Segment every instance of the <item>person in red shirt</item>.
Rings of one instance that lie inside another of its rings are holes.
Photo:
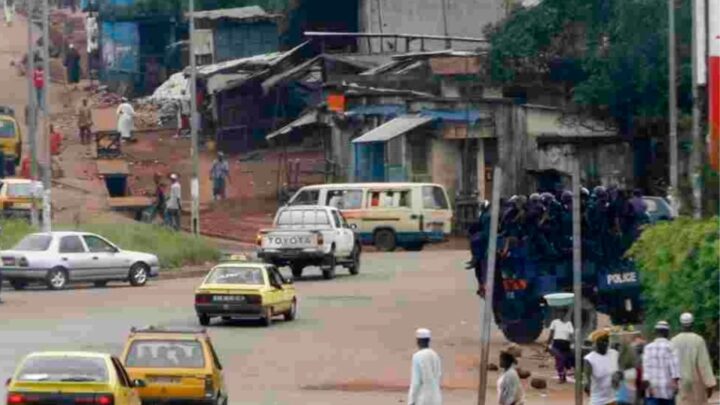
[[[50,139],[51,155],[55,156],[59,155],[61,149],[63,137],[61,133],[56,131],[53,125],[50,125]]]
[[[38,108],[44,110],[44,91],[45,83],[44,70],[41,66],[37,66],[33,72],[33,83],[37,94],[37,98]]]

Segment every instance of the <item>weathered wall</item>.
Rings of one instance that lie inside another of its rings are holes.
[[[433,182],[443,185],[449,194],[453,199],[459,186],[459,175],[461,168],[461,155],[458,142],[451,142],[441,139],[433,138],[430,152],[431,160],[430,171]]]
[[[485,25],[498,21],[500,17],[501,10],[498,0],[360,0],[360,32],[421,34],[430,35],[445,35],[445,27],[443,15],[443,3],[446,3],[447,29],[447,35],[479,38],[483,36],[482,30]],[[445,44],[441,41],[426,42],[426,49],[430,50],[445,49]],[[477,48],[477,44],[462,44],[469,49]],[[454,49],[464,49],[460,44],[453,44]],[[413,45],[419,50],[419,42]],[[375,50],[380,43],[374,43]]]
[[[537,149],[536,155],[537,159],[537,170],[544,170],[553,169],[565,173],[571,173],[573,160],[578,157],[580,162],[581,176],[581,182],[585,185],[590,186],[600,184],[607,186],[614,185],[624,188],[629,188],[633,186],[631,174],[632,170],[631,148],[629,144],[621,142],[608,144],[596,144],[588,143],[572,145],[568,144],[556,144],[544,145]]]

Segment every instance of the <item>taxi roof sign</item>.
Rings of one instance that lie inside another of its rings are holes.
[[[231,254],[226,254],[222,257],[221,262],[249,262],[250,260],[251,259],[247,256],[249,255],[241,254],[235,254],[229,253]]]

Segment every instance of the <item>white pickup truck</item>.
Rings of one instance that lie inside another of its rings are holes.
[[[290,206],[281,208],[276,214],[272,229],[261,230],[257,237],[258,257],[277,266],[290,266],[294,278],[300,278],[306,266],[319,266],[325,279],[335,278],[335,269],[337,265],[345,266],[353,276],[359,273],[360,265],[361,245],[354,231],[338,209],[332,207],[314,206]]]

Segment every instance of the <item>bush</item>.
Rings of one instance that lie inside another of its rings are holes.
[[[667,320],[673,326],[673,330],[679,330],[679,315],[686,311],[694,314],[696,332],[703,336],[707,342],[718,342],[718,333],[720,306],[718,292],[718,281],[720,277],[720,241],[718,233],[718,217],[710,219],[696,220],[684,218],[668,223],[664,223],[648,228],[633,246],[629,253],[638,265],[642,280],[646,327],[649,331],[658,320]],[[710,344],[709,348],[715,369],[718,370],[718,344]]]
[[[210,261],[217,261],[220,257],[220,251],[204,238],[197,238],[189,234],[179,232],[175,232],[163,227],[141,223],[111,224],[96,223],[80,225],[79,230],[98,234],[105,237],[123,249],[152,253],[158,255],[162,268],[177,268],[188,265],[201,264]],[[10,248],[23,237],[34,230],[26,221],[14,220],[7,220],[0,223],[3,229],[0,239],[0,247],[4,249]],[[56,230],[77,230],[77,228],[70,226],[58,225]]]

